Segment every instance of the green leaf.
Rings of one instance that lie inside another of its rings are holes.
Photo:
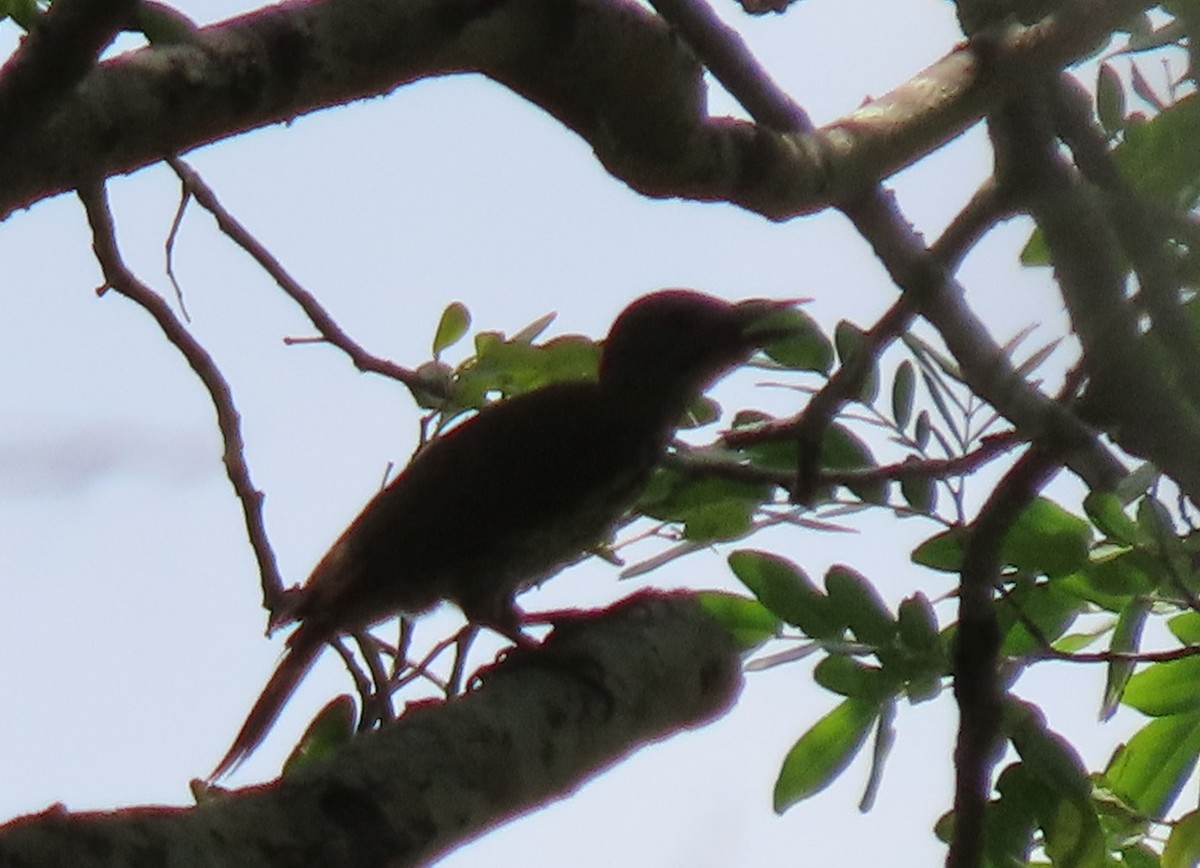
[[[1126,110],[1124,88],[1119,76],[1109,63],[1104,63],[1099,67],[1097,86],[1097,113],[1101,124],[1110,137],[1123,128]]]
[[[678,427],[689,430],[705,426],[719,420],[721,413],[721,407],[719,403],[710,397],[702,395],[691,403]]]
[[[1135,553],[1118,551],[1097,556],[1079,572],[1079,577],[1095,592],[1089,598],[1099,603],[1098,595],[1112,597],[1122,608],[1126,598],[1149,593],[1154,588],[1155,583],[1143,568],[1142,559]],[[1106,607],[1111,607],[1113,603],[1108,603]]]
[[[1167,623],[1168,629],[1183,645],[1200,645],[1200,612],[1188,611],[1170,618]]]
[[[783,621],[797,627],[809,637],[827,640],[841,638],[842,630],[828,618],[829,601],[799,566],[772,553],[747,549],[733,552],[728,557],[729,566],[736,576],[768,610]]]
[[[829,470],[861,470],[875,468],[876,462],[865,442],[843,425],[836,422],[827,428],[822,442],[821,457],[821,466]],[[886,501],[887,484],[882,481],[854,483],[846,485],[861,500],[871,503],[882,503]]]
[[[935,649],[940,641],[936,616],[932,604],[922,592],[919,591],[902,600],[898,608],[898,626],[901,642],[911,650],[922,652]]]
[[[944,688],[942,674],[928,673],[910,677],[904,684],[904,694],[913,705],[932,700],[940,696]]]
[[[1035,228],[1019,256],[1020,263],[1026,267],[1050,266],[1051,262],[1049,248],[1040,229]]]
[[[834,342],[840,363],[844,365],[858,352],[865,347],[865,332],[857,325],[847,320],[841,320],[835,325]]]
[[[1148,496],[1139,501],[1137,512],[1137,525],[1143,541],[1148,544],[1165,543],[1175,540],[1174,524],[1169,511],[1157,498]]]
[[[554,382],[594,379],[597,373],[600,349],[598,343],[579,335],[567,335],[536,345],[514,338],[506,341],[500,332],[484,331],[474,335],[476,355],[458,369],[454,392],[454,406],[464,409],[478,409],[497,396],[509,397],[533,390]]]
[[[834,355],[832,344],[808,314],[795,307],[775,315],[783,318],[780,324],[797,330],[793,336],[766,346],[763,351],[770,359],[789,369],[804,371],[813,371],[827,375],[832,367]]]
[[[957,363],[947,354],[921,338],[909,330],[901,335],[901,340],[919,361],[923,369],[929,371],[937,377],[939,383],[946,387],[942,374],[960,383],[965,383],[963,375]]]
[[[1057,801],[1053,812],[1040,820],[1046,852],[1055,868],[1099,868],[1106,865],[1107,842],[1093,803],[1087,799],[1074,799],[1062,798]]]
[[[1200,101],[1194,93],[1171,105],[1152,119],[1143,123],[1127,125],[1122,143],[1114,150],[1114,157],[1125,178],[1141,192],[1159,201],[1182,210],[1188,210],[1196,204],[1200,186],[1200,150],[1194,146],[1200,138]]]
[[[914,430],[914,439],[919,449],[923,451],[927,447],[932,430],[929,413],[925,410],[921,410],[918,414]]]
[[[460,302],[455,301],[447,306],[442,313],[432,343],[432,352],[435,359],[439,357],[441,352],[461,339],[466,334],[471,322],[471,316],[466,306]]]
[[[948,389],[939,379],[935,379],[929,369],[922,369],[921,376],[927,392],[946,428],[957,442],[962,443],[964,439],[958,417],[950,408],[947,399],[953,400],[953,396]]]
[[[754,515],[762,501],[755,499],[720,499],[691,511],[684,522],[683,535],[685,539],[694,542],[703,542],[726,541],[742,538],[752,529]]]
[[[988,866],[1025,866],[1032,848],[1034,831],[1037,826],[1038,808],[1048,801],[1046,788],[1034,778],[1023,763],[1015,762],[1004,768],[997,779],[996,788],[1000,797],[989,804],[986,816],[984,844]]]
[[[774,789],[774,809],[778,814],[825,788],[845,769],[861,748],[879,713],[880,703],[871,700],[852,698],[844,701],[821,719],[801,737],[791,749],[784,761]]]
[[[754,443],[739,450],[749,458],[751,464],[760,469],[794,474],[797,469],[798,460],[796,443],[784,441]]]
[[[1146,816],[1162,818],[1175,802],[1195,767],[1197,755],[1200,750],[1200,712],[1192,712],[1161,717],[1151,721],[1132,736],[1128,742],[1117,749],[1104,772],[1104,779],[1111,791]]]
[[[1093,491],[1086,497],[1083,504],[1085,512],[1094,525],[1104,533],[1109,540],[1124,545],[1134,545],[1139,538],[1137,524],[1124,512],[1124,504],[1118,496],[1109,492]]]
[[[923,514],[930,515],[934,512],[937,500],[937,487],[935,481],[927,476],[918,474],[910,476],[900,475],[899,480],[901,494],[907,504],[915,511]],[[920,463],[911,457],[905,459],[905,463]]]
[[[834,342],[838,357],[844,367],[857,353],[869,351],[865,332],[856,325],[847,320],[840,320],[835,327]],[[872,404],[878,395],[879,387],[879,377],[875,359],[872,363],[864,380],[858,396],[864,404]]]
[[[897,429],[903,430],[908,424],[913,410],[915,398],[915,374],[911,362],[905,359],[898,365],[893,382],[892,391],[892,410]]]
[[[1033,653],[1041,647],[1041,642],[1032,635],[1017,612],[1035,624],[1043,637],[1053,643],[1062,635],[1086,606],[1085,601],[1065,590],[1061,583],[1044,581],[1036,582],[1029,581],[1021,584],[1010,592],[997,612],[1005,635],[1000,652],[1005,656],[1018,657]]]
[[[638,508],[642,513],[656,519],[683,523],[685,538],[696,541],[728,540],[743,536],[751,529],[754,513],[770,497],[772,488],[768,485],[714,477],[695,477],[671,471],[659,471],[639,501]]]
[[[742,649],[750,650],[773,638],[778,631],[779,623],[773,614],[757,600],[722,592],[705,591],[696,593],[696,598],[705,610],[716,619]]]
[[[1130,677],[1125,688],[1123,702],[1147,715],[1157,717],[1173,715],[1200,710],[1200,656],[1191,656],[1176,660],[1155,663]]]
[[[1158,853],[1144,843],[1138,843],[1120,850],[1122,860],[1121,862],[1122,868],[1161,868],[1160,858]]]
[[[1042,829],[1044,849],[1056,868],[1097,868],[1104,865],[1108,847],[1092,796],[1092,783],[1082,761],[1069,741],[1047,728],[1044,716],[1037,706],[1011,697],[1005,704],[1002,727],[1022,760],[1022,766],[1029,774],[1032,781],[1044,787],[1048,796],[1034,796],[1037,825]]]
[[[37,24],[38,17],[44,13],[48,4],[32,0],[8,0],[6,12],[10,18],[26,31],[32,31]]]
[[[879,648],[889,646],[897,631],[899,626],[876,589],[862,574],[844,565],[835,565],[827,571],[824,580],[828,596],[831,618],[839,623],[846,623],[859,641]]]
[[[1128,504],[1141,497],[1155,484],[1160,475],[1158,470],[1151,462],[1144,462],[1132,470],[1117,486],[1116,494],[1124,504]]]
[[[1162,855],[1161,868],[1193,868],[1200,863],[1200,811],[1192,811],[1177,820],[1173,826]]]
[[[1031,774],[1060,796],[1070,800],[1090,801],[1092,786],[1086,768],[1073,746],[1059,734],[1050,730],[1040,709],[1031,703],[1010,697],[1005,703],[1003,729]]]
[[[815,682],[829,691],[848,697],[881,701],[895,692],[896,684],[887,677],[881,668],[864,664],[847,655],[841,654],[831,654],[814,666],[813,677]]]
[[[955,527],[937,534],[920,543],[910,556],[914,563],[942,572],[958,572],[962,566],[965,540],[967,535],[966,529],[962,527]]]
[[[286,777],[298,770],[328,757],[353,737],[355,721],[355,703],[349,695],[343,694],[330,701],[314,717],[295,748],[284,763],[282,775]]]
[[[1140,645],[1143,626],[1151,608],[1150,599],[1143,597],[1136,597],[1120,612],[1110,646],[1111,651],[1123,653],[1132,653],[1137,651]],[[1106,683],[1101,705],[1100,720],[1108,720],[1115,714],[1126,686],[1135,668],[1133,661],[1121,659],[1114,659],[1107,664]]]
[[[1066,575],[1087,565],[1092,536],[1090,525],[1084,520],[1068,512],[1049,499],[1038,497],[1022,512],[1006,535],[1003,550],[1005,562],[1020,569],[1053,577]]]

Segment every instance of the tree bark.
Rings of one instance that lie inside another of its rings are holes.
[[[66,865],[83,868],[131,865],[346,866],[420,866],[503,821],[576,789],[581,781],[616,762],[641,745],[713,719],[730,707],[741,687],[740,658],[731,638],[689,594],[640,593],[600,614],[583,614],[559,625],[538,650],[518,652],[483,673],[480,686],[450,702],[420,704],[383,729],[357,737],[336,754],[273,783],[220,795],[192,808],[140,807],[111,812],[71,813],[60,806],[0,826],[0,864],[13,867]]]
[[[980,49],[965,44],[891,92],[817,131],[781,132],[759,123],[708,116],[701,63],[666,21],[629,0],[325,0],[283,3],[201,29],[190,42],[150,47],[99,64],[35,124],[15,125],[0,113],[0,221],[17,209],[99,178],[132,171],[199,146],[328,107],[380,95],[424,77],[481,72],[538,105],[585,139],[609,172],[646,196],[727,201],[779,221],[854,197],[960,133],[1027,78],[1087,53],[1113,26],[1153,3],[1142,0],[1078,0],[1049,23],[999,34]]]

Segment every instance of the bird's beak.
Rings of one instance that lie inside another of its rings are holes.
[[[796,310],[796,306],[812,300],[808,298],[793,298],[780,300],[752,299],[737,303],[736,308],[742,320],[741,334],[748,346],[755,347],[764,347],[782,340],[793,337],[805,331],[807,320]]]

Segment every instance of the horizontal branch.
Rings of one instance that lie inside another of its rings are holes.
[[[1149,4],[1143,0],[1075,0],[1065,13],[1037,27],[1017,29],[989,43],[985,64],[971,47],[960,47],[900,87],[820,130],[783,133],[749,122],[708,116],[701,66],[689,48],[663,20],[631,0],[375,0],[303,2],[292,0],[196,31],[193,41],[145,48],[99,64],[46,118],[13,131],[0,153],[0,220],[15,210],[100,177],[126,173],[202,145],[329,107],[383,94],[424,77],[481,72],[543,108],[586,140],[609,172],[648,196],[727,201],[774,219],[787,219],[853,196],[957,135],[1036,69],[1057,68],[1087,53],[1113,26]]]
[[[272,784],[216,797],[193,808],[135,808],[113,813],[70,814],[59,807],[0,827],[0,865],[69,865],[81,868],[130,864],[322,866],[422,865],[500,822],[574,790],[587,777],[615,763],[636,748],[682,729],[707,722],[730,707],[741,685],[740,658],[728,634],[688,595],[643,593],[598,614],[562,622],[538,651],[520,652],[487,672],[480,687],[449,703],[418,705],[382,730],[355,738],[329,762],[317,763]]]

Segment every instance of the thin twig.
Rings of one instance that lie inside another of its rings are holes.
[[[424,677],[442,691],[447,693],[447,683],[432,673],[427,669],[433,660],[457,641],[458,633],[436,643],[420,661],[409,665],[409,671],[391,680],[390,688],[393,693],[397,691],[402,687],[418,678]]]
[[[323,340],[343,351],[359,371],[376,373],[401,382],[412,391],[421,390],[427,394],[432,386],[423,381],[415,371],[370,354],[347,334],[314,296],[289,274],[273,254],[221,205],[214,192],[188,164],[176,157],[168,157],[166,161],[181,179],[187,193],[191,194],[201,206],[212,213],[222,231],[253,258],[276,282],[283,291],[298,304],[319,332]]]
[[[382,662],[379,641],[366,629],[351,634],[359,648],[361,656],[366,665],[371,677],[371,689],[368,695],[363,695],[363,711],[359,723],[359,732],[373,727],[376,722],[382,723],[394,719],[395,715],[392,703],[392,694],[389,688],[389,675]]]
[[[356,690],[359,696],[362,709],[359,720],[365,719],[372,700],[373,689],[371,680],[359,665],[356,657],[352,651],[347,647],[343,636],[339,635],[328,641],[328,645],[333,648],[343,662],[355,685]]]
[[[93,235],[93,247],[106,283],[97,290],[99,295],[111,288],[140,306],[152,316],[169,342],[178,349],[207,390],[215,408],[218,426],[224,442],[223,459],[228,477],[241,504],[249,539],[257,560],[262,584],[264,606],[271,612],[283,595],[283,584],[265,526],[262,509],[263,494],[254,487],[244,455],[245,446],[241,431],[240,420],[229,385],[210,355],[175,316],[166,302],[132,273],[123,261],[117,245],[113,220],[104,183],[99,181],[79,187],[78,195],[85,208]]]
[[[190,323],[191,319],[185,303],[182,287],[176,277],[174,266],[174,254],[175,246],[188,203],[193,199],[185,182],[183,187],[179,203],[166,239],[164,245],[165,271],[174,289],[177,301],[185,321]]]
[[[833,471],[819,471],[815,480],[817,488],[829,485],[854,485],[878,482],[924,479],[942,479],[971,473],[996,456],[1024,442],[1024,438],[1015,430],[982,437],[979,447],[972,451],[944,459],[907,460],[870,468]],[[709,476],[751,483],[764,483],[786,488],[794,481],[791,473],[724,461],[700,460],[679,454],[671,454],[664,461],[664,466],[698,477]],[[754,429],[747,429],[746,434],[752,434]]]

